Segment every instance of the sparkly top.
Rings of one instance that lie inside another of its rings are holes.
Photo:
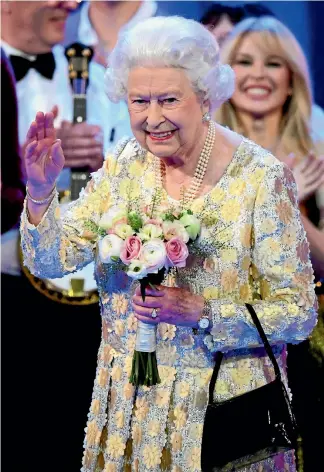
[[[151,388],[140,387],[137,392],[128,382],[135,342],[137,324],[130,302],[135,283],[115,266],[101,263],[98,257],[97,244],[84,223],[90,219],[98,223],[101,215],[113,205],[130,206],[137,209],[150,203],[155,190],[154,156],[141,150],[135,140],[121,142],[114,154],[107,157],[102,168],[92,176],[92,180],[76,202],[72,202],[61,220],[56,196],[37,228],[30,224],[24,209],[21,222],[22,246],[25,264],[37,276],[51,279],[76,270],[95,259],[95,275],[99,291],[103,327],[93,399],[88,422],[83,463],[83,472],[96,471],[100,453],[107,470],[121,470],[127,440],[133,436],[132,463],[139,461],[141,471],[160,470],[160,456],[166,444],[170,445],[174,471],[200,470],[200,443],[209,381],[213,365],[213,353],[219,349],[225,353],[215,391],[215,398],[226,399],[263,385],[273,377],[272,367],[263,350],[259,337],[244,303],[252,302],[285,376],[285,342],[297,343],[308,337],[316,322],[316,300],[313,284],[313,272],[309,257],[309,248],[298,210],[296,187],[291,171],[268,152],[244,138],[224,174],[211,191],[191,202],[191,210],[202,222],[201,234],[194,246],[186,268],[178,270],[175,283],[205,297],[210,308],[212,320],[211,332],[194,334],[192,329],[161,323],[158,328],[157,357],[162,384]],[[159,211],[178,204],[163,191]],[[102,436],[105,429],[108,436],[102,446]]]

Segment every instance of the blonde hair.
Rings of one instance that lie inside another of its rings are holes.
[[[260,34],[263,46],[277,56],[282,56],[291,72],[292,95],[288,97],[284,107],[280,127],[280,145],[285,153],[294,152],[300,159],[314,149],[314,144],[311,136],[310,123],[312,104],[312,97],[310,77],[307,61],[300,45],[290,30],[275,18],[267,16],[256,18],[249,18],[239,23],[232,31],[221,52],[221,59],[223,63],[232,64],[235,56],[243,40],[249,33],[256,32]],[[227,100],[216,112],[216,121],[239,133],[240,128],[233,103]]]

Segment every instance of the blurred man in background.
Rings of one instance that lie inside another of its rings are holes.
[[[17,90],[19,121],[19,140],[22,147],[25,142],[28,125],[34,118],[37,111],[47,112],[53,110],[56,118],[55,124],[58,129],[57,137],[61,139],[66,158],[66,167],[87,167],[91,170],[96,170],[102,165],[103,151],[102,145],[98,139],[102,130],[98,125],[93,125],[96,118],[89,115],[88,121],[72,126],[73,108],[72,93],[68,75],[68,64],[64,53],[64,49],[59,43],[63,42],[68,15],[77,7],[77,1],[3,1],[1,5],[1,32],[2,46],[11,61],[17,81]],[[61,187],[66,187],[67,177],[65,182]]]
[[[2,312],[5,319],[8,347],[3,351],[11,354],[6,358],[6,411],[10,412],[6,427],[8,441],[5,448],[8,464],[7,470],[27,470],[53,472],[61,470],[61,459],[63,455],[69,471],[79,470],[82,455],[83,429],[92,392],[93,372],[100,340],[100,318],[98,305],[76,306],[61,304],[48,298],[37,290],[22,272],[18,254],[18,230],[14,227],[2,237],[2,258],[7,263],[2,265]],[[68,75],[68,63],[62,46],[58,44],[63,41],[68,15],[78,6],[76,1],[1,1],[1,28],[2,46],[10,61],[15,75],[18,106],[18,125],[20,146],[24,147],[28,125],[38,111],[53,111],[56,117],[57,132],[66,154],[67,177],[70,167],[86,166],[90,171],[101,167],[103,158],[102,129],[92,121],[72,125],[73,107],[72,93]],[[24,196],[24,187],[17,183],[21,181],[17,152],[8,143],[9,137],[17,133],[17,123],[13,126],[11,116],[16,107],[6,102],[12,95],[12,90],[6,86],[2,76],[2,198],[8,196],[7,167],[12,167],[11,176]],[[7,230],[18,220],[22,201],[20,197],[16,202],[6,202],[2,210],[2,221]],[[68,178],[60,181],[63,188],[68,184]],[[11,223],[6,222],[14,211],[15,215]],[[4,131],[3,126],[10,126],[11,131]]]
[[[88,44],[94,48],[95,52],[94,60],[90,63],[90,83],[88,92],[89,98],[89,111],[91,115],[91,108],[95,109],[104,131],[104,145],[105,151],[110,151],[121,138],[132,135],[126,102],[113,103],[109,100],[102,85],[104,81],[105,69],[109,63],[109,55],[116,43],[119,35],[126,29],[145,19],[155,15],[157,11],[157,1],[98,1],[92,0],[82,2],[79,9],[74,12],[68,19],[66,31],[65,45],[71,44],[76,41]],[[97,106],[100,101],[100,107]]]

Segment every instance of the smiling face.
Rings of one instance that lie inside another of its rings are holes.
[[[266,43],[265,38],[261,33],[253,32],[244,37],[239,46],[232,60],[232,66],[236,75],[236,89],[230,101],[239,112],[239,110],[261,116],[278,111],[282,111],[283,106],[291,92],[291,73],[285,60],[280,54],[278,47],[276,49],[274,39]]]
[[[148,150],[158,157],[179,157],[188,156],[200,147],[206,135],[206,127],[201,120],[209,105],[203,104],[193,89],[191,84],[183,69],[165,68],[135,68],[130,71],[128,82],[128,106],[130,115],[131,125],[134,135],[142,147]]]

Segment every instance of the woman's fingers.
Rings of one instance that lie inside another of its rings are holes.
[[[309,159],[307,167],[306,166],[303,172],[306,177],[311,176],[311,175],[321,173],[321,170],[322,172],[324,168],[323,165],[323,160],[319,158],[311,158],[313,159]]]
[[[61,145],[61,140],[56,140],[52,146],[52,150],[51,154],[53,163],[54,164],[60,169],[62,169],[64,165],[65,160],[63,152]]]
[[[54,121],[57,117],[59,113],[59,109],[57,105],[54,105],[51,111],[51,112],[53,115],[53,116]]]
[[[304,172],[303,176],[304,178],[307,186],[314,183],[319,182],[324,174],[324,166],[323,164],[320,160],[318,163],[317,161],[313,167],[312,165],[312,169]]]
[[[26,136],[26,143],[23,145],[26,146],[33,141],[37,140],[37,123],[34,121],[33,121],[30,126]]]
[[[138,315],[140,314],[135,314],[135,316],[138,320],[144,322],[142,323],[157,325],[159,322],[160,321],[159,318],[154,318],[156,319],[146,317],[144,316]]]
[[[315,172],[317,173],[313,173],[305,177],[305,187],[309,187],[311,185],[315,184],[319,184],[323,176],[323,173]]]
[[[134,303],[132,303],[136,318],[147,323],[151,323],[155,324],[160,321],[160,319],[158,315],[156,318],[152,318],[152,316],[153,308],[144,307],[137,305]],[[156,312],[158,312],[155,314],[159,315],[159,311],[157,308]]]
[[[162,305],[159,298],[150,296],[146,296],[144,302],[141,296],[135,295],[133,298],[133,303],[137,305],[142,307],[155,308],[160,308],[163,306]]]
[[[165,295],[162,289],[162,287],[157,287],[153,289],[149,286],[145,288],[145,295],[149,296],[158,297],[162,297]],[[141,294],[141,290],[140,285],[136,288],[135,293],[136,295],[140,296]]]
[[[45,117],[43,112],[38,112],[36,115],[37,133],[37,138],[39,141],[45,138]]]
[[[25,159],[30,163],[32,163],[36,161],[38,157],[38,154],[36,150],[37,148],[38,142],[35,140],[34,140],[27,145],[25,149]]]
[[[316,179],[306,185],[305,188],[307,192],[308,195],[310,195],[316,192],[324,183],[324,175],[319,175]]]
[[[56,131],[54,127],[54,116],[52,112],[48,113],[46,113],[44,119],[44,133],[45,137],[55,139],[56,137]]]

